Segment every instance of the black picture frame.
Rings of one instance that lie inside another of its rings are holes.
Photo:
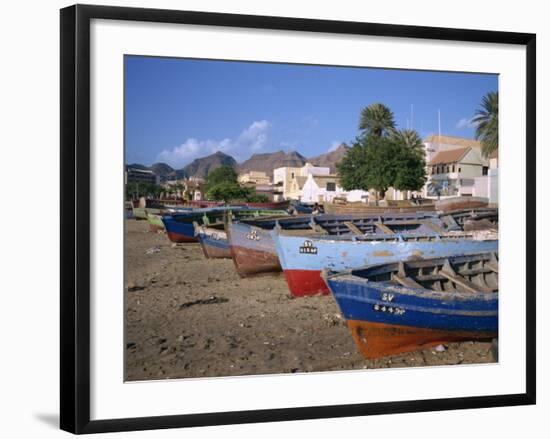
[[[536,34],[352,22],[167,10],[81,5],[61,9],[60,29],[61,141],[61,225],[60,354],[60,428],[76,434],[152,429],[312,419],[316,418],[360,416],[380,414],[435,411],[535,404],[536,398],[536,247],[536,161]],[[526,246],[526,293],[526,393],[489,396],[291,408],[217,413],[188,414],[122,419],[90,420],[90,146],[90,23],[91,19],[121,20],[316,32],[472,42],[512,44],[526,46],[526,126],[527,166],[526,217],[527,223]]]

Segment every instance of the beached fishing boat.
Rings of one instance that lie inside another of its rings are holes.
[[[498,229],[498,223],[499,213],[497,208],[476,208],[472,209],[464,209],[447,212],[440,214],[440,218],[447,226],[452,227],[458,226],[459,227],[466,231],[473,230],[494,229]]]
[[[258,209],[265,209],[284,210],[288,209],[290,202],[291,201],[281,201],[279,202],[249,202],[243,203],[247,206],[246,207]]]
[[[469,209],[480,208],[488,207],[489,199],[484,197],[460,196],[456,196],[458,197],[453,197],[441,199],[435,202],[435,206],[438,211],[447,212],[459,210]]]
[[[231,253],[226,231],[224,229],[222,224],[207,226],[195,223],[195,232],[204,254],[206,258],[214,259],[219,258],[231,258]]]
[[[161,216],[169,239],[173,242],[179,243],[190,242],[198,242],[198,237],[195,235],[194,222],[200,225],[208,225],[223,222],[227,219],[237,220],[249,218],[255,218],[265,216],[270,216],[275,214],[281,216],[288,216],[287,211],[251,209],[240,207],[229,206],[227,207],[221,207],[206,209],[195,209],[189,212]]]
[[[338,271],[369,265],[411,260],[461,255],[492,251],[498,251],[498,235],[491,233],[471,233],[455,232],[439,234],[378,234],[362,236],[329,236],[325,235],[309,236],[296,236],[288,235],[275,228],[271,233],[282,269],[291,294],[295,297],[329,293],[329,289],[321,275],[323,269]]]
[[[325,277],[359,349],[366,358],[377,358],[422,349],[442,343],[467,340],[492,339],[498,335],[498,253],[488,252],[471,255],[415,261],[404,261],[345,271],[336,274],[324,273]]]
[[[276,225],[287,233],[299,233],[302,237],[305,233],[335,235],[355,235],[362,236],[366,234],[403,232],[414,233],[431,233],[436,234],[444,231],[444,225],[437,215],[430,213],[412,213],[386,214],[380,216],[374,215],[369,216],[361,215],[308,215],[294,216],[287,218],[270,218],[254,220],[246,220],[239,223],[231,222],[227,224],[227,233],[232,256],[238,273],[242,276],[247,276],[265,272],[282,271],[274,241],[269,231],[273,229]]]
[[[330,214],[355,214],[372,215],[388,213],[400,213],[423,212],[433,212],[437,209],[434,203],[424,203],[416,204],[411,201],[405,201],[400,203],[392,203],[377,206],[361,202],[343,203],[324,203],[323,206],[325,213]]]
[[[162,213],[157,214],[151,213],[147,213],[147,219],[149,224],[149,228],[151,232],[155,232],[164,231],[165,229],[164,225],[162,221]]]

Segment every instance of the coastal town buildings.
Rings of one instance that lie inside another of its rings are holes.
[[[486,160],[482,158],[480,150],[469,147],[462,148],[440,151],[428,162],[428,181],[426,185],[427,195],[464,196],[472,196],[474,191],[475,178],[487,175],[489,167]]]
[[[489,203],[498,204],[498,149],[489,155],[489,168],[487,174],[480,177],[476,177],[475,179],[473,195],[480,197],[485,197],[489,199]]]
[[[308,162],[302,167],[282,167],[274,169],[273,174],[273,183],[279,187],[283,195],[283,199],[299,199],[301,191],[309,175],[321,176],[330,174],[330,167],[318,167]]]
[[[159,184],[160,178],[153,171],[139,168],[127,167],[125,171],[124,176],[125,184],[134,183],[155,184]]]
[[[344,192],[339,183],[339,179],[337,175],[319,175],[309,174],[306,178],[306,180],[300,192],[299,199],[301,202],[308,203],[318,203],[331,202],[336,197],[340,197]]]
[[[250,171],[239,175],[238,178],[239,183],[244,184],[251,183],[257,185],[268,185],[270,182],[270,178],[265,172],[255,171]]]
[[[488,175],[489,165],[489,159],[482,156],[480,141],[457,137],[431,135],[424,140],[427,167],[426,172],[427,180],[422,192],[422,197],[461,196],[475,196],[474,191],[476,178]]]

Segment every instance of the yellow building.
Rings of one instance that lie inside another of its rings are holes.
[[[264,172],[258,171],[252,171],[238,175],[238,179],[239,183],[244,184],[252,183],[256,185],[267,185],[270,183],[270,179],[268,175]]]

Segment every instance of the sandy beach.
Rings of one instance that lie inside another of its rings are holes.
[[[232,260],[209,260],[204,257],[199,244],[172,244],[163,233],[150,233],[147,222],[127,219],[125,235],[125,377],[128,381],[196,377],[203,377],[361,369],[465,364],[494,362],[489,343],[474,342],[454,343],[431,349],[374,360],[365,360],[356,347],[334,300],[330,295],[291,299],[282,273],[241,279],[236,273]]]

